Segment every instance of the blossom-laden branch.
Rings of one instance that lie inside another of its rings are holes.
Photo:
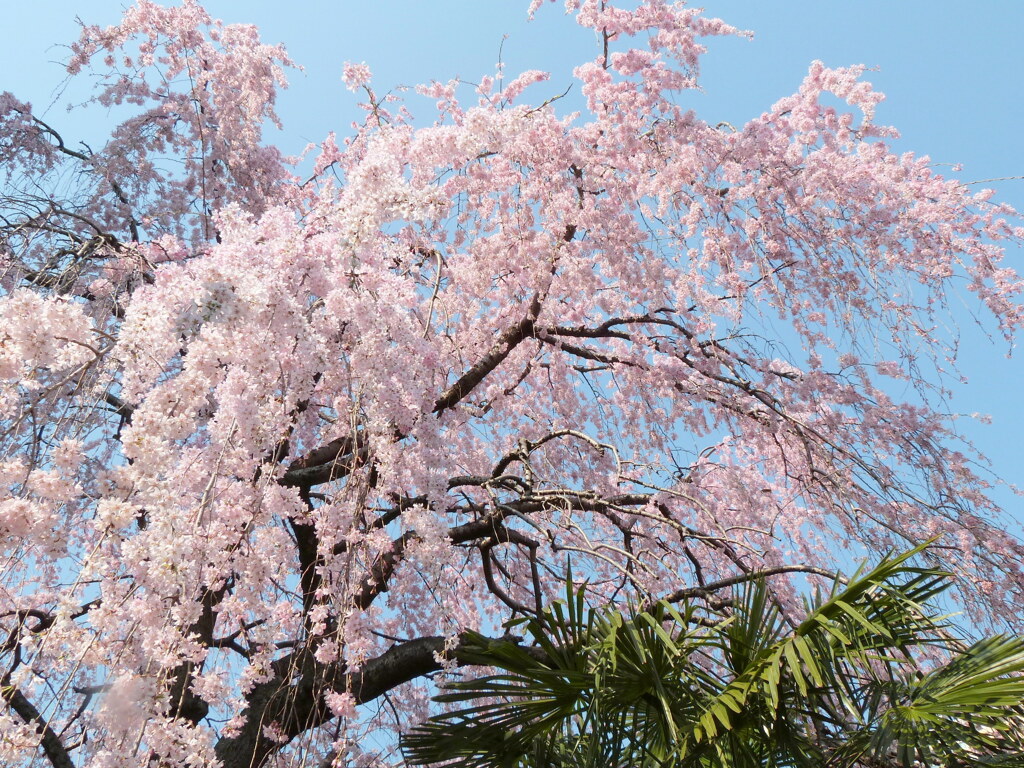
[[[15,686],[11,682],[10,675],[5,675],[0,682],[0,696],[24,722],[38,733],[40,740],[39,744],[53,768],[74,768],[74,763],[69,752],[62,740],[60,734],[56,733],[29,699]]]
[[[470,106],[457,83],[421,87],[439,109],[425,128],[373,84],[368,65],[348,64],[345,82],[368,97],[363,124],[343,142],[329,135],[304,182],[262,135],[290,59],[248,27],[216,23],[192,0],[170,9],[140,0],[115,27],[85,27],[69,66],[96,74],[98,104],[125,118],[102,145],[87,148],[10,94],[0,94],[0,538],[6,548],[0,575],[0,653],[6,666],[0,764],[97,764],[258,766],[293,761],[373,762],[353,745],[395,743],[437,676],[471,661],[460,641],[467,633],[542,614],[572,579],[609,604],[687,601],[693,622],[716,625],[732,612],[732,588],[765,577],[785,621],[800,622],[800,588],[829,578],[851,549],[877,553],[942,536],[927,556],[956,575],[962,605],[979,624],[1024,615],[1024,553],[948,415],[943,375],[956,351],[934,332],[952,285],[967,286],[1008,338],[1024,323],[1021,279],[1002,259],[1020,240],[1015,214],[909,154],[894,156],[872,114],[879,98],[857,68],[833,70],[815,62],[797,91],[742,127],[710,124],[680,107],[674,92],[696,87],[705,38],[736,32],[725,23],[660,0],[639,4],[567,3],[601,42],[597,59],[576,69],[581,102],[562,115],[563,97],[527,104],[523,93],[543,87],[544,72],[482,82]]]

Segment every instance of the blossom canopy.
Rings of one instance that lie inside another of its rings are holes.
[[[0,761],[9,766],[276,766],[385,761],[395,733],[427,715],[433,674],[456,674],[464,632],[498,635],[506,618],[541,614],[572,574],[607,601],[696,599],[709,620],[727,610],[714,586],[768,577],[780,610],[799,615],[799,589],[857,557],[941,539],[929,565],[955,573],[960,604],[982,624],[1024,615],[1024,550],[943,408],[942,370],[955,363],[956,344],[939,333],[954,283],[973,293],[996,332],[1011,340],[1024,321],[1021,277],[1003,258],[1024,236],[1016,211],[936,171],[927,158],[892,152],[893,130],[873,122],[879,95],[857,67],[836,70],[814,61],[796,91],[741,127],[707,121],[681,105],[698,85],[706,39],[739,31],[686,5],[657,0],[617,6],[603,0],[567,0],[567,10],[598,38],[597,56],[574,69],[582,110],[568,114],[545,72],[419,86],[437,109],[423,121],[394,95],[379,96],[367,63],[346,64],[343,83],[363,98],[364,119],[348,138],[324,137],[305,169],[263,139],[291,61],[282,47],[263,44],[254,26],[221,25],[192,0],[170,8],[139,0],[113,28],[84,26],[67,68],[96,79],[95,102],[123,116],[101,148],[77,145],[11,93],[0,94],[0,377],[3,678]],[[559,23],[535,0],[536,24]]]

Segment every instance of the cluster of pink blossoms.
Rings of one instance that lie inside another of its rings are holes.
[[[1024,551],[941,409],[941,380],[927,372],[953,355],[933,331],[952,281],[964,279],[1007,338],[1023,323],[1020,275],[1003,265],[1004,250],[1023,238],[1014,212],[936,173],[925,158],[893,154],[872,115],[880,98],[856,68],[833,70],[816,61],[796,93],[734,131],[677,106],[676,91],[697,87],[704,38],[738,32],[677,3],[648,0],[628,9],[593,0],[565,3],[602,41],[599,57],[576,68],[586,108],[567,117],[556,100],[525,104],[524,91],[545,95],[545,72],[527,71],[499,92],[490,78],[466,101],[457,83],[421,86],[437,103],[437,118],[423,126],[374,93],[366,64],[345,66],[344,84],[367,95],[365,124],[344,143],[328,136],[310,179],[301,182],[261,133],[290,59],[247,27],[220,25],[191,0],[171,9],[140,0],[114,28],[85,27],[68,68],[99,73],[98,103],[135,108],[102,149],[81,152],[9,94],[0,94],[0,146],[22,172],[5,176],[0,261],[0,524],[5,556],[0,577],[4,711],[0,713],[0,763],[20,767],[44,755],[53,766],[267,766],[387,763],[392,734],[429,713],[430,674],[457,674],[461,632],[500,633],[504,619],[534,612],[563,593],[568,569],[608,600],[662,595],[774,567],[778,599],[796,612],[794,574],[831,572],[855,558],[942,537],[929,556],[958,575],[961,601],[972,617],[991,622],[1023,615]],[[65,181],[73,168],[83,185],[69,197]]]

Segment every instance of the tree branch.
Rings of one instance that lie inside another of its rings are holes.
[[[541,310],[541,299],[539,294],[535,294],[531,301],[527,316],[515,325],[508,328],[500,334],[497,341],[486,354],[438,398],[432,411],[437,414],[453,407],[465,397],[488,375],[504,361],[518,344],[535,335],[535,322]]]
[[[284,486],[306,488],[325,483],[348,476],[352,471],[366,462],[369,458],[369,450],[364,438],[342,437],[316,449],[290,464],[288,469],[279,481]]]
[[[76,768],[67,749],[59,736],[50,726],[33,704],[25,697],[17,687],[11,684],[10,674],[6,674],[0,682],[0,695],[19,716],[28,724],[34,726],[41,738],[40,745],[53,768]]]
[[[698,587],[690,587],[677,590],[661,599],[667,602],[674,603],[693,597],[708,598],[716,591],[743,583],[776,575],[791,573],[806,573],[833,579],[837,578],[838,573],[809,565],[785,565],[767,568],[720,580]]]
[[[285,745],[268,737],[264,727],[274,724],[289,740],[330,720],[333,715],[323,696],[330,691],[350,693],[358,704],[363,704],[402,684],[442,669],[441,657],[446,647],[445,637],[428,636],[397,644],[379,656],[367,661],[357,669],[351,671],[343,662],[327,665],[316,662],[309,650],[298,651],[274,664],[275,678],[254,687],[247,697],[246,722],[234,736],[221,738],[215,746],[216,755],[224,768],[258,768]],[[471,663],[462,654],[464,644],[461,640],[449,654],[456,664]],[[301,673],[297,684],[289,684],[297,672]]]

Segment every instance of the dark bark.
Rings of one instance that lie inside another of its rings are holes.
[[[53,730],[38,710],[24,694],[16,687],[11,684],[10,675],[6,675],[0,682],[0,695],[19,716],[26,723],[33,727],[40,736],[40,746],[53,768],[74,768],[74,764],[67,749],[59,735]]]
[[[397,644],[381,655],[368,661],[357,670],[349,670],[342,664],[325,665],[316,662],[309,650],[298,651],[274,664],[274,679],[256,686],[247,697],[246,723],[235,736],[221,739],[216,746],[216,755],[225,768],[261,768],[269,757],[284,746],[266,737],[264,727],[274,723],[289,741],[302,733],[325,723],[333,716],[324,699],[328,691],[349,692],[359,704],[363,704],[402,684],[442,669],[437,657],[444,650],[445,638],[432,636]],[[452,654],[456,663],[460,663],[461,644]]]
[[[194,724],[198,724],[209,712],[209,704],[192,691],[192,683],[196,674],[201,671],[201,666],[187,661],[172,670],[168,676],[169,686],[170,716],[185,719]],[[198,635],[204,646],[209,647],[213,645],[217,614],[216,608],[228,593],[230,587],[226,584],[216,590],[206,589],[202,599],[202,611],[199,620],[189,628],[189,634]]]
[[[464,398],[494,370],[498,367],[521,342],[535,335],[535,322],[541,310],[541,298],[536,294],[531,301],[527,316],[518,323],[506,329],[501,333],[496,342],[487,353],[438,398],[433,407],[433,413],[438,414],[453,407]]]
[[[355,469],[368,461],[369,452],[364,440],[353,441],[349,438],[341,438],[316,449],[306,456],[292,463],[279,481],[283,486],[305,488],[346,477]]]

